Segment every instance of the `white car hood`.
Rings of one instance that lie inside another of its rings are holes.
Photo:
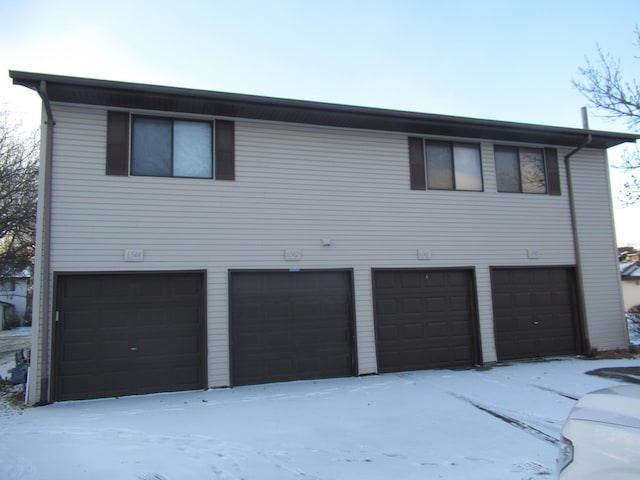
[[[582,397],[574,407],[569,416],[569,420],[580,421],[598,422],[640,429],[640,385],[625,385],[600,390],[593,392]]]

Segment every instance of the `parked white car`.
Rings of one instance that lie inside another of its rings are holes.
[[[557,466],[558,478],[564,480],[580,479],[635,480],[640,479],[640,385],[624,385],[596,391],[583,396],[576,404],[567,419],[562,431],[562,437]]]

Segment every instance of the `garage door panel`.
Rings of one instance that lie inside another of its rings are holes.
[[[424,325],[421,323],[409,323],[402,326],[402,337],[405,339],[410,339],[418,337],[420,338],[424,336]]]
[[[435,368],[446,366],[472,365],[475,361],[474,318],[472,307],[472,273],[468,270],[413,270],[409,271],[373,270],[373,276],[377,350],[379,372],[387,372]],[[395,303],[399,308],[388,308]]]
[[[447,299],[448,305],[448,311],[451,312],[459,311],[462,312],[467,312],[469,309],[468,298],[463,296],[452,296]]]
[[[404,289],[413,289],[420,288],[422,281],[421,275],[417,272],[405,272],[400,275],[400,283]]]
[[[292,312],[294,317],[318,317],[321,310],[321,306],[319,302],[313,302],[312,300],[306,301],[305,300],[293,302],[292,307]]]
[[[306,348],[313,349],[319,344],[333,344],[340,343],[346,338],[343,330],[339,329],[332,330],[318,329],[297,329],[295,333],[295,341],[297,346],[301,348]]]
[[[232,383],[236,385],[352,375],[353,371],[353,360],[351,326],[351,276],[349,272],[322,271],[282,272],[232,272],[230,280],[232,375]]]
[[[92,328],[97,328],[105,330],[109,329],[115,332],[116,330],[121,329],[126,330],[130,325],[134,323],[136,315],[130,311],[119,307],[115,309],[96,305],[96,308],[94,312],[84,312],[85,320],[93,324]],[[64,316],[68,319],[70,312],[67,312]],[[97,310],[98,315],[94,315]]]
[[[432,313],[443,312],[448,312],[448,305],[447,298],[443,297],[437,297],[435,298],[431,298],[425,299],[426,308],[424,308],[421,310]]]
[[[85,330],[89,330],[96,327],[96,318],[93,313],[90,309],[80,309],[80,310],[68,312],[66,316],[67,326],[69,331]]]
[[[539,268],[493,269],[491,275],[493,292],[496,345],[499,360],[504,360],[559,355],[568,355],[578,353],[578,324],[573,291],[573,272],[572,268],[550,267]]]
[[[274,351],[279,351],[276,349],[280,348],[288,351],[291,344],[294,340],[294,336],[292,331],[287,329],[274,332],[267,333],[264,337],[265,341],[264,345],[261,341],[256,342],[256,346],[264,346],[273,350]]]
[[[142,273],[138,274],[99,274],[65,275],[58,277],[57,309],[60,313],[60,320],[57,325],[56,396],[58,400],[79,399],[202,388],[204,380],[203,332],[204,328],[203,299],[203,275],[199,273]],[[188,376],[199,379],[195,382],[184,382],[176,373],[178,369],[184,370],[185,364],[192,373]],[[159,370],[164,375],[158,375],[148,376]]]
[[[455,320],[450,323],[450,329],[452,336],[460,338],[464,338],[468,341],[472,336],[472,334],[469,323],[467,319],[463,319],[459,320]]]
[[[62,354],[63,361],[70,362],[80,362],[85,361],[91,358],[94,349],[92,344],[87,342],[78,342],[71,345],[64,347]]]
[[[437,365],[450,365],[452,359],[455,359],[455,355],[452,355],[452,349],[445,346],[433,346],[429,351],[430,361]]]
[[[378,358],[380,362],[391,367],[398,368],[402,366],[402,354],[399,348],[394,349],[386,351],[379,354]]]
[[[395,325],[385,325],[377,328],[376,332],[377,340],[381,342],[394,341],[398,339],[399,335],[399,327]]]
[[[379,299],[375,302],[376,310],[384,314],[388,314],[395,313],[398,309],[396,300],[384,299]]]
[[[66,283],[65,287],[64,298],[71,298],[80,299],[84,298],[89,299],[95,297],[94,292],[94,283],[84,282],[78,279],[71,279]]]
[[[415,272],[421,282],[421,286],[428,285],[435,289],[441,288],[443,289],[447,289],[452,286],[455,286],[455,281],[456,275],[451,271],[443,271],[431,270],[426,273],[422,272]]]
[[[395,310],[404,314],[418,313],[422,311],[424,307],[423,307],[421,299],[417,298],[402,298],[398,300],[396,309]]]
[[[529,288],[531,281],[531,272],[526,271],[522,270],[515,270],[512,275],[508,282],[514,285],[523,285]]]
[[[154,339],[150,338],[142,340],[136,342],[134,347],[130,347],[136,349],[135,351],[138,358],[144,358],[145,356],[149,356],[153,357],[154,361],[160,361],[158,357],[174,350],[174,341],[169,347],[166,343],[166,339],[162,337]]]
[[[545,305],[551,305],[554,303],[553,296],[552,292],[544,292],[536,291],[538,292],[533,292],[535,304],[540,306]]]
[[[390,272],[380,272],[373,278],[374,287],[378,292],[382,293],[386,290],[391,289],[391,290],[395,289],[395,275]]]
[[[99,345],[95,346],[99,349],[99,354],[104,361],[108,361],[115,358],[120,358],[126,355],[130,355],[129,350],[130,341],[123,339],[119,340],[117,339],[109,339],[104,341]]]
[[[422,337],[420,341],[425,341],[429,343],[434,343],[434,339],[436,340],[441,339],[448,336],[449,332],[449,326],[448,322],[444,321],[438,322],[434,321],[427,324],[427,337],[423,339]]]
[[[197,277],[180,277],[172,279],[171,285],[172,291],[173,296],[178,297],[184,296],[185,297],[198,297],[200,293],[201,284]]]

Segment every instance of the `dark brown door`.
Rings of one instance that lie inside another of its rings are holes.
[[[471,366],[478,361],[476,344],[473,285],[473,275],[471,270],[444,270],[378,270],[373,272],[377,356],[379,373],[449,367]]]
[[[575,277],[574,270],[570,268],[511,268],[509,269],[493,269],[491,273],[497,356],[499,360],[503,360],[560,355],[569,355],[579,353],[579,341],[577,311],[575,304]]]
[[[350,376],[354,374],[354,361],[352,337],[351,273],[342,271],[309,271],[283,272],[232,272],[230,278],[232,385],[241,385],[285,381]]]
[[[203,273],[151,273],[146,274],[62,275],[57,277],[56,368],[55,372],[56,400],[84,399],[205,388],[204,315],[203,299],[204,287]]]

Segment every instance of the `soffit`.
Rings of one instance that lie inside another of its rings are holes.
[[[78,104],[97,105],[114,108],[135,109],[208,115],[235,118],[241,118],[405,133],[412,135],[428,135],[573,147],[583,144],[588,134],[592,136],[591,148],[608,148],[622,143],[633,142],[638,139],[638,135],[486,120],[333,104],[168,87],[10,71],[14,84],[22,85],[38,91],[41,84],[45,83],[49,101]]]

